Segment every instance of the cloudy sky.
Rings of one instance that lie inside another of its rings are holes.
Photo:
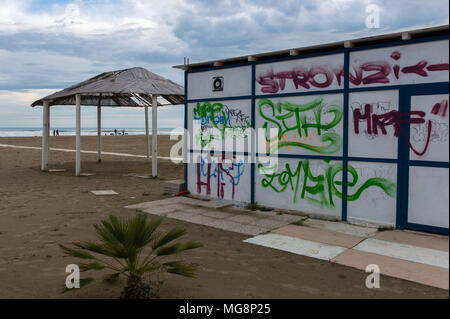
[[[449,0],[358,0],[253,0],[158,0],[0,0],[0,127],[39,127],[41,123],[41,108],[32,109],[28,106],[32,101],[102,72],[130,67],[141,66],[183,85],[183,72],[170,67],[183,63],[183,57],[189,57],[191,62],[195,62],[349,39],[400,30],[448,24]],[[143,127],[143,110],[109,109],[104,112],[104,127]],[[74,127],[74,107],[56,107],[52,112],[52,127]],[[168,107],[161,109],[161,127],[174,127],[182,125],[182,107]],[[365,10],[369,4],[376,4],[380,9],[380,29],[368,29],[365,24],[367,14]],[[83,112],[83,127],[95,127],[95,114],[86,108]]]

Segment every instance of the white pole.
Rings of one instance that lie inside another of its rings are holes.
[[[48,114],[49,110],[48,101],[44,101],[43,104],[43,117],[42,138],[42,147],[41,156],[42,154],[41,163],[41,170],[45,172],[48,168],[47,156],[48,142],[49,123],[48,122],[49,118]]]
[[[157,177],[157,107],[157,95],[153,94],[152,97],[152,173],[153,177]]]
[[[102,151],[101,146],[101,110],[100,101],[99,104],[97,107],[97,139],[98,147],[97,162],[100,163],[101,161],[101,155]]]
[[[51,127],[50,118],[50,107],[47,101],[47,121],[48,125],[47,130],[47,137],[46,154],[46,167],[48,168],[49,159],[50,155],[50,125]]]
[[[150,156],[150,146],[149,131],[149,127],[148,110],[148,106],[145,106],[145,122],[146,140],[146,150],[147,160],[149,160]]]
[[[81,136],[81,98],[80,94],[76,94],[76,160],[75,175],[79,177],[81,170],[81,154],[80,150]]]

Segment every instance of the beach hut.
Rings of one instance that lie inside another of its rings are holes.
[[[58,105],[76,105],[76,166],[75,173],[78,177],[81,172],[80,146],[81,142],[81,106],[97,106],[98,162],[101,162],[101,107],[143,107],[145,111],[146,143],[147,159],[150,159],[150,149],[148,107],[152,107],[152,137],[157,136],[157,107],[152,106],[179,105],[184,103],[184,88],[174,82],[140,67],[106,72],[80,83],[74,85],[33,102],[31,106],[43,106],[42,154],[41,170],[48,170],[49,152],[50,107]],[[157,177],[157,138],[152,138],[152,176]]]

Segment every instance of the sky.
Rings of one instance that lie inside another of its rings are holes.
[[[449,0],[280,0],[275,1],[263,0],[115,0],[0,0],[0,127],[40,127],[42,122],[41,107],[31,108],[30,104],[37,99],[106,71],[140,66],[183,85],[183,71],[171,67],[183,63],[183,57],[189,57],[191,63],[357,38],[366,36],[440,25],[449,23]],[[144,127],[143,109],[116,108],[106,108],[102,113],[104,127]],[[183,109],[179,106],[171,106],[158,109],[159,127],[179,127],[183,125]],[[52,107],[51,127],[75,127],[74,107]],[[380,10],[380,28],[367,28],[365,22],[367,16],[366,7],[374,3]],[[95,108],[84,108],[82,116],[82,127],[96,127]]]

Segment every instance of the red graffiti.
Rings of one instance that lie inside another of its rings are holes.
[[[340,87],[344,76],[344,71],[343,67],[333,69],[323,66],[313,66],[310,69],[300,66],[287,71],[285,71],[274,73],[272,69],[257,77],[256,80],[262,87],[260,92],[267,93],[276,93],[285,89],[286,84],[286,80],[291,80],[297,90],[301,87],[305,89],[310,89],[311,87],[322,88],[328,88],[333,82],[335,78]]]
[[[443,118],[444,116],[445,118],[448,107],[448,100],[445,99],[440,102],[435,104],[432,109],[431,113],[437,115],[439,115],[440,114]]]
[[[235,187],[239,184],[241,176],[243,172],[243,162],[235,163],[236,156],[225,155],[209,156],[205,159],[199,155],[197,162],[197,193],[202,194],[202,187],[206,187],[206,195],[211,195],[211,179],[217,179],[217,198],[223,199],[225,195],[225,189],[227,184],[232,185],[231,194],[231,198],[234,199],[235,193]],[[202,181],[202,177],[206,177],[206,181]]]
[[[371,61],[358,65],[356,62],[353,67],[354,74],[349,73],[349,80],[352,84],[356,85],[365,84],[363,85],[378,83],[385,84],[390,82],[389,76],[393,70],[394,75],[397,80],[400,78],[400,74],[415,74],[422,77],[428,77],[430,72],[445,71],[449,71],[449,63],[429,64],[428,60],[421,60],[415,64],[402,67],[398,64],[396,64],[391,67],[390,63],[386,61]],[[395,61],[399,61],[401,57],[401,53],[397,51],[393,51],[389,57]]]
[[[402,124],[421,124],[425,123],[425,112],[421,111],[402,112],[402,113],[395,110],[390,111],[384,114],[372,114],[372,108],[371,104],[364,104],[364,112],[363,114],[359,108],[354,109],[353,113],[354,131],[356,135],[360,133],[359,127],[360,121],[366,121],[367,133],[378,135],[380,130],[381,134],[387,135],[386,126],[394,126],[394,136],[396,137],[400,134],[406,141],[413,152],[419,156],[422,156],[427,151],[430,140],[432,128],[432,124],[431,120],[428,120],[426,142],[423,150],[419,151],[414,148],[409,139],[402,129]]]

